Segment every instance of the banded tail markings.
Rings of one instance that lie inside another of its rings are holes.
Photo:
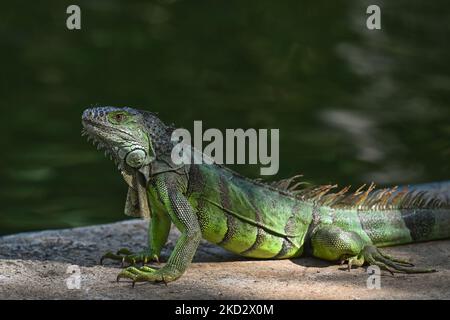
[[[425,210],[401,210],[401,216],[406,226],[409,230],[411,237],[414,241],[427,240],[432,239],[431,237],[433,233],[436,222],[435,212],[432,210]]]

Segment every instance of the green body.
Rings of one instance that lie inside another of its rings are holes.
[[[428,209],[424,208],[410,209],[381,208],[377,209],[339,208],[318,204],[313,201],[303,200],[288,192],[243,177],[221,166],[213,165],[192,165],[184,194],[195,213],[200,226],[203,238],[234,253],[253,258],[280,259],[297,257],[303,253],[305,244],[310,244],[311,237],[317,229],[329,226],[338,227],[340,230],[357,234],[365,244],[372,244],[379,247],[403,244],[421,241],[441,239],[450,237],[450,216],[449,209],[443,208]],[[337,250],[321,257],[330,260],[340,260],[340,252]],[[156,186],[150,185],[151,194],[157,194]],[[158,197],[152,197],[149,202],[158,204]],[[320,256],[320,248],[311,248]],[[161,206],[154,208],[154,212],[162,210]],[[450,183],[443,183],[439,186],[449,185]]]
[[[207,240],[237,254],[255,258],[285,258],[297,256],[301,254],[306,233],[312,220],[312,206],[280,193],[276,191],[238,176],[222,167],[210,165],[197,165],[191,168],[191,178],[192,188],[187,196],[197,215],[202,232],[203,237]]]
[[[118,254],[108,253],[103,258],[121,259],[133,263],[157,260],[166,241],[172,222],[181,231],[181,235],[166,265],[160,269],[128,267],[118,277],[130,278],[134,281],[171,281],[182,275],[191,261],[202,238],[234,253],[251,258],[278,259],[299,257],[304,252],[329,261],[348,261],[348,265],[374,264],[393,272],[428,272],[433,270],[412,268],[410,263],[383,254],[377,247],[395,245],[450,237],[450,182],[438,183],[399,188],[374,190],[373,186],[350,194],[347,188],[335,193],[330,192],[335,186],[323,186],[299,189],[294,178],[268,184],[246,178],[220,165],[195,164],[178,166],[171,162],[170,153],[173,145],[170,139],[171,128],[165,126],[155,115],[134,109],[106,107],[86,110],[83,116],[83,123],[88,133],[111,153],[129,186],[125,213],[133,216],[150,217],[149,236],[149,248],[145,253],[133,254],[127,250],[119,250]]]

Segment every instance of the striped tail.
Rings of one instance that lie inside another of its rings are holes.
[[[450,238],[450,181],[441,182],[413,185],[397,188],[390,196],[391,198],[402,197],[403,201],[393,207],[378,208],[362,210],[358,213],[363,229],[371,239],[374,244],[378,246],[385,246]]]
[[[402,215],[405,222],[405,224],[410,231],[412,240],[415,242],[450,238],[450,181],[445,181],[441,182],[412,185],[407,188],[412,192],[425,192],[426,197],[437,199],[442,204],[436,208],[414,210],[410,211],[405,210]]]
[[[317,205],[333,209],[334,223],[349,231],[351,230],[360,233],[363,238],[369,238],[376,246],[385,246],[424,241],[450,238],[450,181],[421,184],[390,188],[375,189],[375,184],[363,185],[354,192],[350,192],[350,186],[334,191],[338,185],[304,186],[303,182],[299,181],[300,175],[289,178],[272,182],[271,186],[283,191],[287,191],[302,200],[313,202]]]

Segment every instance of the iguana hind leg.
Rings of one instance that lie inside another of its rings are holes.
[[[314,232],[311,238],[312,253],[316,257],[331,261],[341,261],[341,263],[347,262],[349,270],[354,266],[361,266],[365,263],[371,265],[376,265],[382,269],[394,273],[420,273],[433,272],[436,270],[430,269],[413,268],[410,262],[389,256],[383,253],[374,245],[363,240],[357,233],[345,231],[336,226],[328,225],[324,226],[319,226]]]

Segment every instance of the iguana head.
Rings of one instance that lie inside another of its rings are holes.
[[[82,122],[84,129],[84,133],[98,145],[98,149],[102,149],[114,160],[121,170],[127,167],[137,169],[139,169],[150,164],[156,157],[156,147],[161,150],[161,146],[167,139],[166,126],[152,113],[129,108],[105,107],[96,107],[87,109],[83,113],[82,118]]]
[[[149,208],[146,187],[150,176],[155,169],[154,167],[159,167],[157,159],[164,159],[165,155],[170,152],[171,148],[170,136],[171,128],[167,126],[152,113],[130,108],[104,107],[87,108],[82,114],[83,135],[88,135],[88,140],[92,139],[98,145],[97,149],[103,149],[115,162],[129,187],[125,209],[127,215],[142,217],[149,217],[151,213]]]

